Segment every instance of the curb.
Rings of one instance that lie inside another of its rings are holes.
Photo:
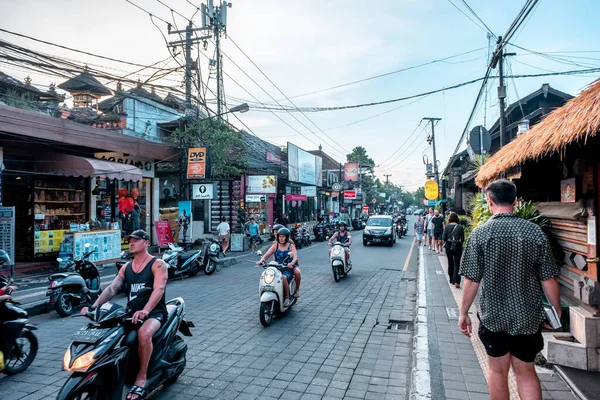
[[[588,399],[575,384],[566,374],[559,365],[554,365],[554,369],[562,380],[564,381],[567,386],[575,395],[578,399],[583,400],[588,400]]]

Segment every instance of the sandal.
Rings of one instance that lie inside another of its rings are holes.
[[[146,394],[146,389],[142,387],[135,385],[134,385],[128,393],[126,400],[140,400],[144,398]],[[138,396],[134,398],[133,395]]]

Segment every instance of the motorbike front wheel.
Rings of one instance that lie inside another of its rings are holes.
[[[333,274],[335,282],[338,282],[340,279],[340,267],[338,266],[334,266],[332,267],[333,271]]]
[[[196,260],[191,266],[188,272],[189,276],[191,277],[196,276],[199,272],[201,268],[199,261]]]
[[[11,350],[10,354],[6,357],[4,370],[1,371],[7,375],[12,375],[20,373],[27,369],[35,359],[38,349],[38,343],[37,338],[30,330],[24,330],[21,335],[21,336],[16,339],[16,346]]]
[[[276,305],[274,301],[272,301],[267,303],[261,302],[260,307],[260,314],[259,314],[261,325],[262,323],[263,327],[267,327],[271,325],[274,319],[274,310]]]
[[[77,391],[77,392],[64,398],[67,400],[98,400],[104,397],[100,392],[100,388],[96,386],[89,386]]]
[[[212,260],[209,259],[205,267],[205,273],[206,275],[210,275],[214,273],[216,269],[216,263]]]
[[[69,316],[74,312],[75,306],[69,292],[62,291],[56,300],[55,305],[55,310],[61,317],[65,317]]]

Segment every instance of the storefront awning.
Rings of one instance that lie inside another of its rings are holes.
[[[129,181],[142,181],[142,173],[139,168],[135,166],[102,160],[61,154],[46,155],[43,159],[36,160],[36,172],[49,173],[59,175],[79,177],[96,177]]]

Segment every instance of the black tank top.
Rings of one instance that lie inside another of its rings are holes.
[[[128,308],[134,311],[139,311],[146,305],[147,301],[145,302],[135,301],[138,291],[144,288],[153,288],[154,280],[154,276],[152,272],[152,264],[156,261],[156,257],[153,257],[139,273],[134,273],[132,265],[133,261],[130,261],[127,265],[125,271],[125,281],[128,286]],[[157,309],[166,311],[166,303],[165,296],[164,293],[161,299],[154,309]]]
[[[344,244],[347,242],[348,238],[348,233],[346,230],[343,234],[341,231],[338,231],[338,235],[337,237],[339,242],[343,244]]]

